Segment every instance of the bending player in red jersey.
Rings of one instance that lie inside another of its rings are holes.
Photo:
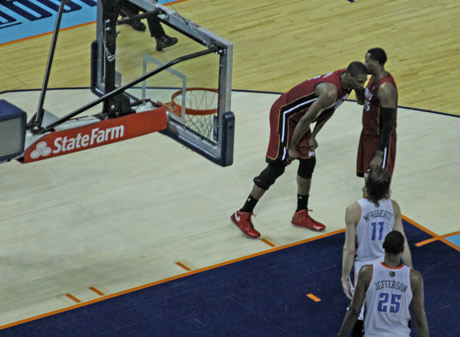
[[[299,164],[297,173],[298,195],[298,206],[291,223],[296,226],[305,227],[315,231],[320,231],[325,229],[324,225],[314,220],[309,216],[307,207],[312,175],[316,163],[315,150],[318,146],[316,136],[324,125],[348,96],[351,90],[362,90],[367,77],[366,67],[360,62],[352,62],[347,69],[341,69],[303,82],[299,84],[280,96],[271,107],[270,116],[270,136],[266,159],[268,166],[255,178],[252,190],[246,202],[242,208],[232,214],[231,219],[247,237],[256,238],[261,235],[254,227],[251,221],[251,216],[256,204],[277,178],[283,174],[287,165],[298,158]],[[309,126],[316,122],[312,132]]]
[[[384,66],[387,60],[386,52],[380,48],[372,48],[366,53],[365,60],[365,65],[368,73],[372,75],[365,90],[358,90],[356,93],[358,104],[364,104],[362,120],[363,127],[359,143],[357,158],[357,175],[363,177],[371,165],[377,165],[387,169],[392,176],[394,170],[396,151],[396,124],[398,93],[395,82],[391,74],[385,70]]]

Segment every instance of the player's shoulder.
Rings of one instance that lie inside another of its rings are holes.
[[[337,86],[334,82],[330,81],[323,81],[325,82],[320,82],[316,87],[318,91],[320,91],[321,94],[333,95],[337,94],[338,90]]]
[[[372,277],[374,268],[372,264],[368,264],[361,267],[358,274],[358,279],[361,279],[365,281],[370,281]]]
[[[411,280],[422,280],[422,277],[419,271],[413,268],[410,268],[410,274]]]
[[[381,83],[378,89],[379,95],[394,95],[397,93],[397,89],[395,85],[392,81],[383,81],[385,82]]]
[[[389,200],[391,200],[391,205],[393,206],[393,210],[394,209],[400,210],[399,204],[396,200],[392,199]]]
[[[417,289],[418,288],[423,287],[423,280],[422,276],[418,270],[411,268],[410,271],[410,281],[412,289],[413,290]]]
[[[352,213],[350,214],[359,213],[360,215],[361,211],[361,207],[358,201],[355,201],[346,208],[346,210],[347,214]]]

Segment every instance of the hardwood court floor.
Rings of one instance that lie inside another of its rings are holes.
[[[84,302],[99,297],[89,286],[109,294],[184,273],[178,262],[193,270],[270,249],[265,241],[245,239],[229,221],[230,214],[242,204],[249,192],[253,178],[264,166],[264,155],[268,137],[268,110],[276,95],[235,92],[231,103],[236,116],[235,164],[227,168],[218,167],[158,133],[124,142],[28,165],[14,162],[0,165],[0,260],[3,270],[0,287],[2,301],[1,326],[75,304],[67,293]],[[277,1],[225,2],[205,0],[190,0],[172,5],[178,12],[232,42],[235,46],[233,84],[234,89],[266,90],[280,92],[307,78],[346,66],[352,60],[362,60],[367,49],[377,46],[385,47],[389,56],[388,68],[395,76],[399,86],[400,105],[459,115],[460,98],[455,89],[459,83],[459,4],[451,1],[416,1],[396,1],[383,3],[377,0],[325,4],[321,1],[301,1],[291,1],[288,6]],[[441,236],[458,231],[458,196],[460,156],[460,119],[416,110],[400,109],[398,119],[398,147],[397,164],[392,188],[394,198],[399,201],[404,215]],[[354,176],[354,165],[360,127],[360,108],[347,101],[319,135],[318,164],[315,172],[310,203],[314,216],[328,225],[328,232],[342,229],[345,207],[359,197],[362,181]],[[267,241],[279,246],[313,237],[316,233],[293,228],[288,224],[295,204],[295,168],[291,167],[258,205],[254,222]],[[0,47],[0,91],[40,88],[51,37],[48,35]],[[89,82],[89,46],[94,37],[94,24],[61,32],[50,87],[87,87]],[[50,91],[46,102],[48,110],[57,114],[65,113],[93,98],[88,90],[76,91]],[[30,114],[36,109],[38,92],[10,92],[0,96],[18,105]],[[127,29],[124,33],[139,36],[137,32]]]
[[[232,97],[236,120],[235,163],[222,169],[160,134],[153,134],[82,152],[24,165],[14,162],[1,165],[0,259],[5,276],[0,279],[0,297],[3,301],[0,326],[74,305],[75,301],[68,294],[83,302],[99,298],[90,286],[108,295],[185,273],[184,267],[195,270],[270,249],[314,237],[320,234],[290,226],[296,200],[295,165],[289,168],[256,208],[255,226],[262,232],[262,241],[244,238],[229,220],[230,214],[241,206],[249,192],[253,177],[265,166],[264,156],[268,134],[267,110],[278,95],[236,91]],[[458,159],[460,148],[447,151],[448,145],[454,142],[460,125],[460,118],[404,109],[400,109],[398,160],[392,188],[394,197],[400,204],[404,215],[440,236],[460,230],[457,221],[460,212],[457,206],[460,163]],[[362,179],[355,177],[355,157],[360,127],[360,107],[353,102],[345,102],[319,136],[318,163],[315,171],[310,201],[313,216],[327,224],[327,233],[343,229],[344,208],[361,196]],[[54,113],[66,113],[66,108],[93,98],[88,89],[49,91],[49,101]],[[34,108],[39,92],[10,92],[0,96],[28,111]],[[425,132],[428,128],[443,131],[427,140],[416,131]],[[432,157],[428,163],[425,159],[427,152]],[[65,102],[61,111],[59,102]]]
[[[353,3],[344,0],[327,3],[321,0],[294,0],[287,2],[276,0],[232,1],[187,0],[169,6],[194,22],[234,43],[234,59],[233,88],[240,89],[282,92],[305,79],[344,67],[351,61],[364,59],[365,52],[370,48],[380,46],[386,50],[389,58],[387,68],[394,75],[399,87],[399,104],[413,108],[426,109],[459,115],[460,98],[455,89],[460,85],[460,59],[458,53],[460,49],[460,3],[456,1],[442,0],[435,2],[429,0],[407,1],[358,0]],[[23,89],[33,89],[41,87],[51,36],[47,35],[35,39],[0,46],[0,74],[2,78],[0,90]],[[90,65],[90,44],[95,38],[94,24],[61,32],[59,39],[56,60],[50,80],[50,87],[85,87],[89,85]],[[148,52],[158,55],[148,34],[136,32],[128,27],[120,27],[121,35],[130,34],[134,49],[139,47],[139,38]],[[176,47],[166,50],[164,54],[175,53],[178,49],[185,53],[183,39]]]

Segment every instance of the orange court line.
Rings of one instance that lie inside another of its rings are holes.
[[[446,238],[452,236],[460,234],[460,231],[458,231],[456,232],[450,233],[440,236],[435,237],[435,238],[428,239],[424,241],[418,242],[420,243],[414,244],[418,247],[422,246],[424,245],[438,240],[442,238]]]
[[[175,1],[165,4],[165,6],[166,6],[179,3],[187,1],[188,0],[179,0]]]
[[[321,299],[310,293],[310,294],[305,295],[311,299],[316,302],[320,302],[321,300]]]
[[[413,220],[406,217],[406,216],[402,215],[402,218],[420,229],[433,236],[433,238],[417,243],[420,244],[416,246],[421,246],[428,243],[433,242],[438,240],[451,247],[458,251],[460,251],[460,247],[452,243],[446,239],[444,238],[447,236],[455,235],[460,232],[456,232],[451,234],[443,235],[445,236],[440,236],[426,228],[422,226]],[[430,242],[425,242],[428,241]]]
[[[77,298],[70,294],[68,294],[64,295],[71,299],[77,303],[81,303],[81,300],[77,299]]]
[[[261,240],[261,241],[272,247],[276,247],[277,246],[268,240],[264,238],[262,239]]]
[[[88,288],[97,294],[101,296],[102,296],[106,295],[94,287],[90,287]]]
[[[243,257],[224,262],[214,265],[195,270],[179,275],[174,276],[161,280],[112,294],[85,302],[80,303],[69,307],[60,309],[32,317],[15,322],[0,326],[0,330],[32,321],[75,309],[95,303],[112,298],[116,297],[150,287],[178,279],[195,274],[227,265],[259,256],[283,249],[318,240],[326,237],[335,235],[345,231],[345,229],[341,229],[332,232],[323,234],[318,236],[267,250],[262,252],[256,253]]]
[[[438,240],[438,238],[433,238],[429,239],[416,243],[415,246],[420,247],[427,244]]]
[[[456,235],[460,234],[460,231],[456,231],[458,232],[455,232],[448,234],[443,235],[442,237],[447,237]]]
[[[177,265],[188,271],[191,271],[191,268],[188,267],[180,262],[176,262],[176,266]]]

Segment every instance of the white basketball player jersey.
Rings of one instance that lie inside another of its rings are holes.
[[[371,282],[366,292],[364,326],[364,337],[386,337],[390,336],[397,337],[409,337],[411,331],[407,324],[411,318],[409,308],[412,298],[412,290],[410,284],[410,268],[404,265],[394,268],[389,267],[382,263],[375,263],[373,266],[373,274]]]
[[[391,199],[380,200],[378,208],[373,202],[371,202],[365,198],[361,198],[358,202],[361,208],[361,217],[359,222],[356,227],[356,238],[357,248],[355,262],[366,262],[370,264],[374,262],[383,261],[384,251],[382,246],[385,238],[388,233],[393,230],[394,223],[395,221],[393,207]]]

